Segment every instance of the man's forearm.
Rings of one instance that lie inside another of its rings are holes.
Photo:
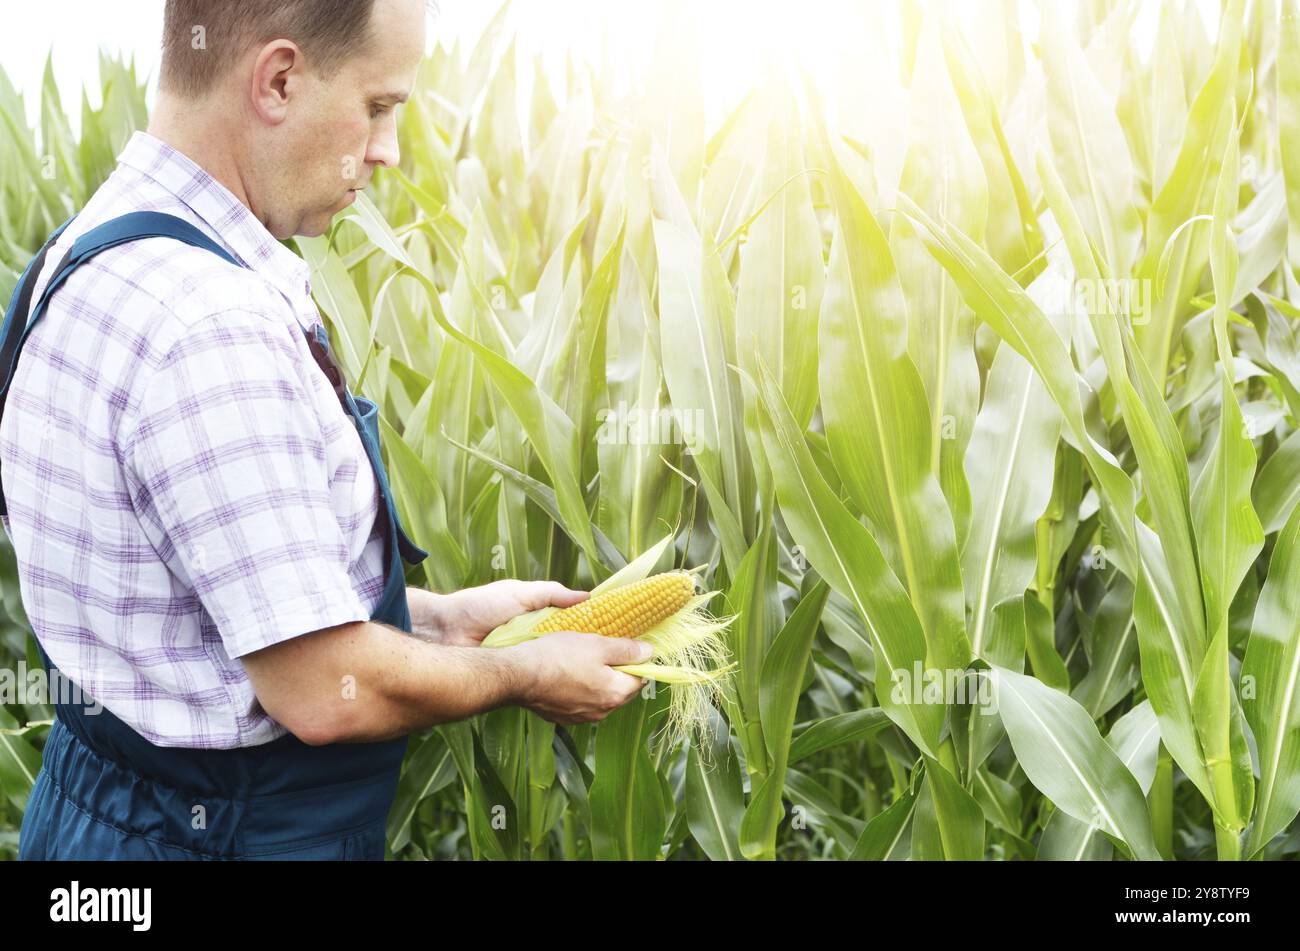
[[[522,679],[514,650],[448,646],[411,637],[386,625],[370,623],[358,632],[354,655],[357,668],[355,697],[340,702],[340,731],[342,741],[360,741],[401,736],[442,723],[457,721],[519,700]]]
[[[358,742],[397,738],[438,724],[460,720],[522,699],[524,679],[515,648],[478,648],[436,644],[381,623],[357,622],[289,641],[270,649],[279,655],[266,679],[271,683],[270,692],[259,690],[259,697],[269,713],[307,743]]]

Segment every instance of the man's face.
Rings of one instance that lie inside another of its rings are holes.
[[[395,110],[413,88],[425,43],[425,5],[423,0],[375,0],[369,46],[350,57],[328,80],[314,73],[301,77],[297,100],[279,130],[269,159],[275,196],[266,224],[277,239],[297,235],[316,236],[327,231],[334,216],[354,201],[356,192],[367,187],[377,166],[395,166],[399,159]]]

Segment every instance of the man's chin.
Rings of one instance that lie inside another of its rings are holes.
[[[292,235],[284,237],[317,237],[326,233],[332,225],[333,216],[315,215],[302,221]]]

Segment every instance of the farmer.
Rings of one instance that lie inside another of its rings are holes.
[[[322,234],[380,168],[399,163],[395,109],[411,92],[424,48],[426,8],[419,0],[167,0],[159,94],[148,130],[130,139],[113,174],[29,267],[14,295],[0,344],[0,455],[5,527],[17,554],[21,593],[49,674],[84,691],[80,702],[60,702],[20,833],[21,858],[383,858],[386,821],[409,733],[515,703],[559,724],[595,721],[633,697],[643,682],[610,667],[649,659],[643,643],[565,632],[500,650],[478,646],[490,629],[523,611],[574,604],[587,596],[554,583],[504,580],[442,596],[405,585],[404,568],[426,557],[400,526],[381,457],[374,404],[346,390],[311,295],[307,265],[278,240]]]

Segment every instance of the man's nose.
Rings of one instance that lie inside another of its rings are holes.
[[[384,125],[383,131],[372,137],[365,157],[366,163],[388,167],[394,167],[398,165],[400,158],[400,152],[395,121],[390,121]]]

